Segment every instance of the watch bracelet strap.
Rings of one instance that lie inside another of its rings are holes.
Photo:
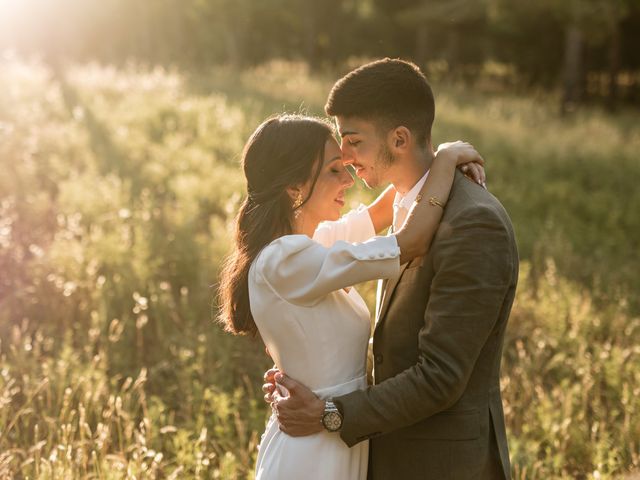
[[[326,400],[325,403],[325,408],[324,413],[331,412],[329,411],[334,411],[340,413],[341,413],[335,404],[332,400]]]

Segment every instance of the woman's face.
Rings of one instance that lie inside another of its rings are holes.
[[[316,183],[311,196],[301,208],[302,221],[305,223],[310,222],[319,223],[323,221],[339,219],[341,211],[345,203],[345,191],[354,184],[354,180],[344,164],[339,144],[331,137],[325,144],[324,156]],[[303,187],[302,194],[305,199],[311,189],[312,179]]]

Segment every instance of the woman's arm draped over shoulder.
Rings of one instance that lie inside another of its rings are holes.
[[[396,190],[391,184],[377,197],[375,201],[370,204],[367,208],[376,232],[379,232],[391,226],[393,219],[393,203],[396,192]]]
[[[261,252],[256,261],[255,272],[278,296],[291,303],[304,306],[311,306],[331,292],[368,280],[391,277],[399,273],[399,250],[395,237],[389,236],[375,237],[362,244],[355,244],[339,241],[329,248],[323,246],[303,235],[288,235],[275,240]]]
[[[362,242],[374,236],[379,232],[391,226],[393,219],[393,204],[397,189],[390,185],[370,204],[366,206],[361,204],[358,208],[353,209],[335,221],[327,221],[320,223],[314,234],[313,239],[327,248],[340,239],[351,243]],[[463,157],[458,165],[467,176],[483,186],[485,179],[483,168],[476,162],[474,156]],[[444,152],[446,149],[459,148],[459,142],[450,142],[439,146],[438,154],[450,154],[451,152]]]
[[[395,194],[395,189],[389,185],[368,207],[362,204],[357,208],[353,209],[335,221],[326,221],[319,224],[312,239],[328,248],[339,240],[345,241],[350,243],[363,242],[376,235],[376,233],[391,225],[393,214],[393,201]]]
[[[410,211],[406,222],[402,229],[395,234],[401,251],[400,263],[404,264],[416,257],[425,255],[439,225],[443,212],[443,207],[449,197],[457,165],[473,162],[483,165],[484,161],[477,151],[469,144],[465,142],[454,142],[447,147],[439,150],[433,160],[427,180]],[[441,202],[443,206],[435,205],[430,202],[431,197]]]
[[[313,240],[328,248],[336,242],[340,240],[352,243],[363,242],[375,236],[376,234],[367,206],[361,204],[358,208],[353,209],[335,221],[327,221],[321,222],[315,231],[313,236]]]

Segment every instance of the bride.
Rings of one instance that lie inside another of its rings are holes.
[[[225,264],[220,285],[221,320],[228,331],[238,334],[259,334],[280,371],[306,385],[322,400],[366,387],[366,360],[370,326],[370,314],[362,298],[352,286],[368,280],[390,278],[399,274],[400,265],[425,253],[442,217],[442,202],[448,198],[456,167],[471,162],[482,164],[481,156],[467,143],[455,142],[437,152],[427,180],[402,229],[387,237],[374,235],[391,224],[394,190],[390,187],[368,207],[362,206],[339,218],[345,202],[345,192],[354,182],[344,163],[331,125],[319,119],[296,115],[280,115],[268,119],[257,128],[244,148],[242,163],[247,182],[248,195],[237,216],[234,251]],[[350,449],[332,429],[331,411],[318,421],[318,433],[304,437],[292,437],[279,430],[278,423],[272,414],[261,441],[256,468],[256,479],[367,479],[368,441],[362,441]]]

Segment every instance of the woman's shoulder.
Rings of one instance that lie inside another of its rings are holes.
[[[320,245],[305,234],[291,234],[282,236],[272,241],[263,248],[258,254],[253,262],[252,269],[263,272],[266,266],[270,264],[278,264],[286,260],[286,258],[299,253],[305,250]]]
[[[260,255],[279,253],[293,253],[319,244],[309,237],[309,236],[301,234],[293,234],[289,235],[285,235],[278,238],[269,243],[260,253]]]

